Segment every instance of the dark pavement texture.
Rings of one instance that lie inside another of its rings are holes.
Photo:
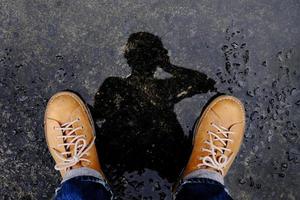
[[[256,200],[265,199],[300,199],[300,146],[299,141],[300,115],[300,2],[296,0],[235,0],[221,1],[209,0],[171,1],[149,0],[136,1],[46,0],[0,0],[0,7],[0,176],[0,199],[50,199],[60,181],[59,175],[53,168],[54,164],[47,149],[43,131],[43,114],[48,99],[56,92],[67,89],[77,92],[90,105],[97,124],[98,147],[104,167],[116,193],[117,199],[171,199],[170,188],[188,156],[194,123],[208,100],[220,93],[232,94],[244,101],[247,113],[247,129],[241,150],[226,179],[226,183],[234,199]],[[147,32],[159,36],[163,45],[153,43],[152,53],[147,54],[148,48],[135,52],[135,46],[125,46],[130,35],[140,31]],[[139,58],[159,59],[148,68]],[[124,52],[131,48],[135,54],[124,57]],[[136,75],[130,72],[139,66],[143,66]],[[156,70],[153,77],[153,65]]]

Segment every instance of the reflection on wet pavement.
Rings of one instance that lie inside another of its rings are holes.
[[[97,134],[98,142],[99,155],[101,155],[101,162],[107,167],[106,172],[109,177],[113,177],[113,183],[117,188],[121,178],[125,178],[127,182],[136,181],[136,176],[131,177],[132,172],[140,175],[144,181],[143,185],[147,183],[155,173],[150,170],[156,170],[162,178],[173,182],[177,179],[189,156],[191,145],[191,137],[185,135],[178,121],[174,112],[174,105],[183,99],[198,94],[214,91],[215,81],[209,78],[204,74],[197,71],[173,65],[169,62],[168,52],[164,47],[159,37],[147,32],[139,32],[130,35],[125,48],[124,56],[132,70],[131,75],[125,78],[113,77],[107,78],[101,86],[95,96],[95,100],[93,112],[95,121],[99,125]],[[168,78],[159,78],[164,72],[169,74]],[[162,180],[161,184],[171,184]],[[158,68],[161,71],[154,76]]]

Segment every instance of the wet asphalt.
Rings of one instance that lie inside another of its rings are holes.
[[[167,199],[171,199],[171,188],[188,158],[191,147],[194,124],[208,101],[221,94],[235,95],[244,102],[247,114],[247,126],[244,141],[238,156],[225,180],[227,186],[234,199],[250,200],[275,199],[300,200],[300,144],[299,140],[300,120],[300,2],[295,0],[209,1],[190,0],[186,1],[108,1],[34,0],[20,1],[0,0],[0,195],[0,199],[50,199],[60,181],[60,175],[53,169],[54,163],[48,152],[43,131],[43,116],[47,101],[55,93],[62,90],[70,90],[79,94],[90,107],[97,127],[97,146],[103,168],[116,194],[116,199]]]

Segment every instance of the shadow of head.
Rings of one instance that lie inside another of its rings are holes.
[[[124,56],[127,60],[129,65],[132,69],[131,75],[125,78],[117,77],[109,77],[103,82],[95,96],[95,100],[93,112],[94,118],[98,126],[97,133],[97,146],[101,160],[103,164],[105,173],[110,177],[120,176],[129,171],[141,170],[148,168],[157,171],[162,177],[173,181],[178,177],[188,158],[191,147],[191,135],[185,135],[174,111],[174,105],[186,97],[190,97],[196,94],[204,93],[214,89],[215,82],[204,74],[197,71],[173,65],[169,62],[168,52],[164,47],[159,37],[150,33],[142,32],[131,34],[124,50]],[[153,76],[158,67],[172,76],[165,79],[158,79]]]
[[[124,56],[127,60],[128,65],[132,68],[133,73],[137,72],[142,73],[153,74],[155,71],[157,66],[169,63],[169,59],[168,52],[164,47],[159,37],[147,32],[138,32],[130,35],[126,44],[124,52]]]

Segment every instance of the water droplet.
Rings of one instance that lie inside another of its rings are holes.
[[[290,92],[290,95],[294,95],[296,92],[297,91],[296,88],[292,88]]]
[[[281,178],[284,178],[285,177],[285,173],[280,173],[277,175]]]
[[[248,96],[253,97],[254,97],[254,92],[250,90],[248,90],[247,93]]]
[[[288,168],[288,164],[286,163],[282,163],[281,166],[281,170],[283,171],[287,169]]]
[[[281,51],[277,53],[277,56],[278,60],[282,62],[283,60],[283,58],[282,51]]]
[[[238,63],[233,63],[233,66],[237,67],[241,65]]]
[[[234,42],[230,45],[235,49],[239,48],[238,47],[238,44],[235,42]]]
[[[228,73],[232,72],[231,71],[231,66],[230,62],[226,62],[225,64],[225,68]]]
[[[57,55],[55,56],[57,60],[63,60],[63,56],[61,55]]]
[[[244,55],[243,56],[244,63],[247,64],[249,60],[249,50],[246,50]]]
[[[240,178],[239,180],[239,184],[243,185],[244,184],[247,182],[245,178]]]
[[[289,59],[292,57],[292,50],[289,50],[286,54],[286,58]]]
[[[221,49],[223,50],[221,51],[225,51],[229,48],[228,47],[227,45],[223,45]]]
[[[245,86],[245,82],[240,80],[237,82],[239,87],[244,87]]]
[[[249,183],[250,187],[252,187],[254,186],[254,181],[252,177],[250,177],[250,185]]]
[[[256,119],[259,119],[258,113],[259,115],[258,111],[253,111],[255,112],[252,112],[250,116],[250,120],[252,121]]]
[[[259,94],[261,89],[258,87],[257,86],[254,90],[254,95],[258,95]]]
[[[277,81],[273,81],[272,83],[272,87],[275,88],[276,87],[278,82]]]
[[[261,184],[256,184],[256,188],[259,189],[261,188]]]

